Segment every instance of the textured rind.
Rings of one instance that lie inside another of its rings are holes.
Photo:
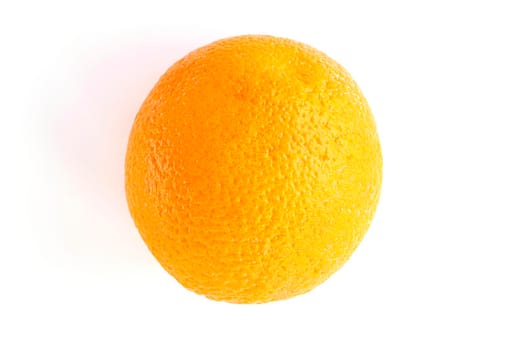
[[[334,61],[319,51],[295,41],[267,36],[241,36],[218,41],[194,51],[176,63],[162,76],[140,108],[130,135],[126,160],[126,191],[130,212],[147,246],[165,269],[187,288],[212,299],[238,303],[259,303],[288,298],[306,292],[321,283],[342,266],[362,239],[370,224],[378,201],[382,174],[382,157],[374,120],[365,98],[348,73]]]

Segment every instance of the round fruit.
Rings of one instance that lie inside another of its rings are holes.
[[[238,303],[259,303],[288,298],[308,291],[324,281],[344,264],[362,239],[370,224],[378,201],[382,174],[382,157],[374,120],[368,105],[360,90],[345,69],[324,54],[307,45],[286,39],[268,36],[248,35],[221,40],[195,50],[177,62],[162,76],[141,107],[130,134],[126,160],[126,192],[130,211],[138,229],[148,247],[161,265],[185,287],[212,299]]]

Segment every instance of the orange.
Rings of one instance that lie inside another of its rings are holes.
[[[212,299],[236,303],[260,303],[289,298],[307,292],[324,281],[344,264],[362,239],[370,224],[378,201],[382,174],[382,157],[374,120],[369,107],[359,88],[344,68],[324,54],[302,43],[269,36],[249,35],[220,40],[195,50],[174,64],[159,80],[138,112],[129,139],[126,160],[126,191],[130,212],[143,239],[160,264],[186,288]]]

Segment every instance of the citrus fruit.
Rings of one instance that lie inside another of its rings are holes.
[[[362,239],[370,224],[378,201],[382,175],[382,157],[374,120],[369,107],[359,88],[344,68],[323,53],[307,45],[287,39],[260,35],[247,35],[220,40],[195,50],[171,66],[154,87],[138,112],[129,139],[125,168],[126,194],[131,215],[146,245],[162,266],[186,288],[212,299],[236,303],[260,303],[289,298],[307,292],[324,281],[344,264]]]

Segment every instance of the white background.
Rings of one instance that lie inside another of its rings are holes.
[[[365,1],[357,2],[215,1],[89,1],[5,1],[0,5],[1,197],[0,276],[0,349],[525,349],[525,137],[525,13],[518,1]],[[384,183],[380,205],[369,233],[350,261],[326,283],[307,294],[290,300],[262,305],[234,305],[210,301],[185,290],[156,263],[141,240],[128,214],[123,189],[123,162],[127,138],[135,114],[146,94],[168,66],[191,50],[219,38],[248,33],[269,34],[297,39],[323,50],[346,67],[363,90],[375,114],[384,153]]]

